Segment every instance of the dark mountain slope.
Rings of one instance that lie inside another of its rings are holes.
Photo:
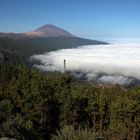
[[[24,64],[28,64],[28,62],[24,60],[26,59],[19,54],[15,52],[8,50],[0,48],[0,64],[3,63],[15,65],[20,63],[21,65],[21,63]]]
[[[3,63],[4,61],[4,56],[0,48],[0,63]]]
[[[38,53],[38,54],[43,52],[44,51],[48,50],[47,49],[41,46],[36,45],[35,46],[33,42],[33,44],[28,44],[28,40],[26,43],[26,39],[15,39],[17,40],[7,37],[3,37],[5,38],[0,38],[0,42],[1,48],[14,52],[20,55],[20,56],[27,57],[31,56],[33,54]]]
[[[49,51],[53,51],[59,49],[67,48],[71,48],[84,45],[92,45],[103,44],[107,44],[104,42],[91,40],[75,37],[34,37],[30,38],[26,37],[18,39],[14,39],[9,37],[2,37],[1,36],[0,41],[1,48],[9,50],[17,53],[28,58],[30,56],[34,54],[38,54],[43,53]]]

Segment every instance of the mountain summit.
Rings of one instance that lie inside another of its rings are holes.
[[[66,31],[60,28],[50,24],[46,24],[48,25],[45,25],[39,28],[34,31],[26,33],[26,35],[33,37],[32,36],[47,37],[75,37],[73,35]]]

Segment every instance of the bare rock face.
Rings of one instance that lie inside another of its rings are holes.
[[[51,24],[46,24],[48,25],[45,25],[41,27],[40,27],[37,29],[33,31],[24,33],[4,33],[0,32],[0,37],[8,37],[16,39],[20,38],[29,37],[76,37],[70,33],[69,32],[65,30],[55,26]]]
[[[25,34],[29,36],[33,36],[48,37],[75,37],[73,35],[66,31],[60,28],[50,24],[46,24],[48,25],[45,25],[32,32],[29,32]]]

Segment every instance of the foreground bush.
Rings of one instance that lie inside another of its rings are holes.
[[[86,129],[80,129],[80,128],[76,130],[75,130],[73,126],[67,126],[69,125],[65,126],[59,131],[57,131],[57,134],[52,136],[52,140],[95,140],[100,139],[100,140],[104,138],[99,137],[99,136],[98,134],[93,132],[92,130]]]

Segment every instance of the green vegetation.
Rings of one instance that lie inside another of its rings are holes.
[[[131,89],[125,89],[119,86],[110,87],[103,87],[93,86],[89,84],[76,80],[72,77],[66,74],[62,74],[57,72],[44,74],[42,72],[32,69],[27,68],[21,65],[13,66],[2,64],[0,66],[0,137],[4,136],[9,137],[14,137],[20,140],[44,140],[48,139],[57,140],[63,139],[68,140],[88,140],[92,139],[115,140],[136,140],[140,139],[140,87],[135,87]]]

